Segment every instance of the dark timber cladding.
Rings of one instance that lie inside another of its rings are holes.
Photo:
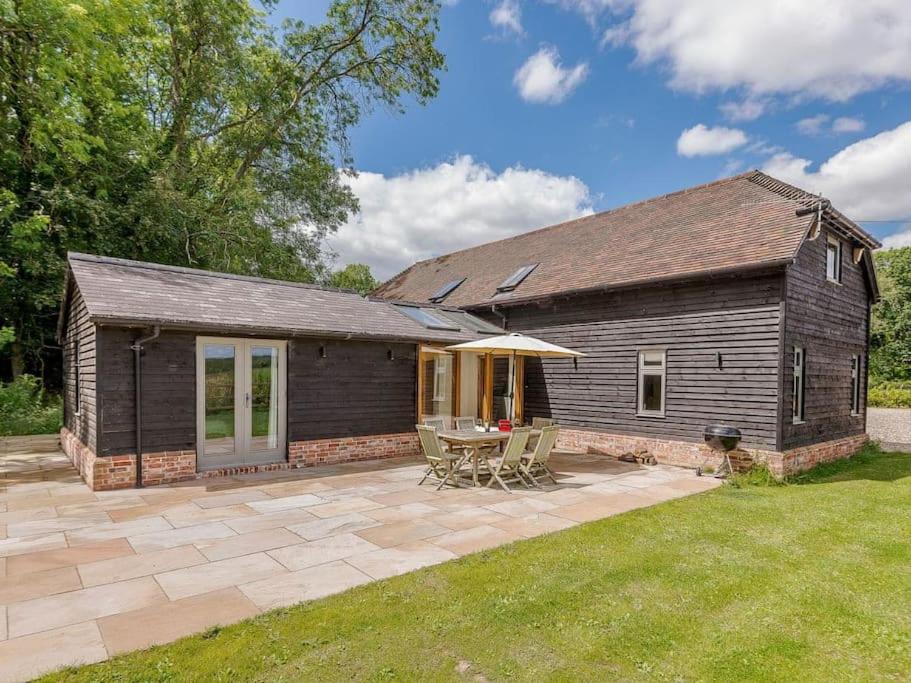
[[[143,452],[150,453],[196,448],[196,416],[195,333],[163,331],[159,338],[145,345],[142,357]],[[121,328],[98,326],[99,351],[100,405],[98,455],[135,453],[135,392],[134,360],[130,346],[136,338],[147,333],[147,328]]]
[[[97,404],[96,395],[96,327],[89,319],[87,310],[82,297],[75,286],[70,286],[69,305],[63,336],[64,408],[64,424],[69,430],[91,449],[95,450],[97,442],[96,423]],[[77,399],[77,385],[79,395]]]
[[[416,348],[414,344],[291,338],[288,345],[288,441],[397,433],[413,430],[415,415]],[[143,357],[143,450],[148,453],[176,450],[193,450],[196,446],[196,332],[163,331],[160,338],[146,345]],[[133,357],[129,347],[135,337],[143,333],[143,328],[99,327],[101,417],[98,455],[135,453],[135,419]],[[325,347],[326,358],[320,356],[320,346]]]
[[[790,448],[865,432],[866,381],[862,381],[861,409],[859,415],[851,416],[851,357],[855,354],[862,358],[861,377],[865,379],[867,368],[867,345],[871,299],[862,266],[854,263],[852,244],[843,239],[841,253],[841,284],[831,282],[826,279],[826,248],[829,232],[825,231],[815,239],[808,239],[803,245],[793,266],[788,269],[786,287],[785,342],[783,350],[782,448]],[[793,393],[793,349],[795,345],[804,346],[806,355],[805,423],[794,425],[791,402]]]
[[[288,436],[291,441],[387,434],[414,431],[416,411],[416,345],[403,343],[393,344],[357,341],[334,341],[294,339],[288,345]],[[325,346],[326,358],[320,357],[319,346]]]
[[[578,369],[565,360],[527,360],[525,379],[525,416],[553,416],[563,425],[598,429],[612,433],[700,442],[704,426],[713,423],[730,424],[743,430],[744,445],[775,450],[777,437],[778,373],[780,305],[783,295],[783,270],[766,274],[672,286],[658,286],[560,298],[502,310],[508,317],[508,328],[576,349],[588,355],[578,360]],[[636,416],[637,350],[645,348],[667,348],[666,410],[664,418]],[[716,353],[721,353],[722,368],[718,368]]]

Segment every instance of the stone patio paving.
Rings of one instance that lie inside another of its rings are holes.
[[[173,486],[109,492],[91,492],[50,437],[0,441],[0,681],[19,681],[65,665],[100,661],[114,654],[166,642],[220,624],[229,624],[263,611],[308,600],[510,542],[525,539],[715,487],[719,482],[682,469],[663,466],[643,468],[597,455],[559,453],[552,457],[559,483],[542,491],[451,489],[436,492],[433,485],[417,486],[422,466],[417,459],[397,459],[187,482]]]

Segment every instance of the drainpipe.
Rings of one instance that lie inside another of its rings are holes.
[[[508,325],[507,316],[498,310],[496,304],[491,304],[491,313],[498,316],[502,321],[502,326],[504,330],[508,329],[507,326]]]
[[[137,338],[130,347],[134,354],[134,360],[135,410],[136,458],[136,487],[140,489],[143,485],[142,476],[142,415],[141,392],[141,356],[143,349],[143,345],[158,338],[160,334],[160,326],[156,325],[152,329],[152,334],[146,337]]]

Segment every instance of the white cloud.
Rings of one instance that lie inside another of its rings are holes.
[[[797,131],[804,135],[817,136],[829,131],[836,134],[853,133],[864,131],[866,125],[863,119],[852,117],[840,117],[833,120],[830,127],[829,124],[831,117],[825,113],[821,113],[816,115],[799,120],[796,125]]]
[[[764,170],[774,176],[811,192],[820,192],[833,201],[834,205],[854,220],[895,220],[911,216],[911,194],[908,190],[911,176],[911,120],[895,128],[856,142],[844,148],[820,165],[818,171],[810,171],[811,161],[785,153],[777,154],[768,161]]]
[[[521,21],[521,8],[518,3],[518,0],[501,0],[490,12],[489,19],[492,25],[496,28],[502,30],[504,34],[512,33],[519,36],[524,35],[524,31]]]
[[[699,124],[682,132],[677,141],[677,150],[679,155],[689,157],[722,154],[729,152],[747,143],[748,139],[745,133],[738,129],[719,127],[708,128],[703,124]]]
[[[591,25],[595,25],[599,16],[608,8],[616,6],[620,4],[617,0],[545,0],[551,4],[555,4],[566,10],[577,12],[583,16]]]
[[[911,225],[908,225],[906,230],[885,237],[882,241],[883,249],[890,249],[911,246]]]
[[[731,121],[751,121],[756,119],[764,113],[767,105],[765,101],[753,99],[747,99],[741,102],[726,102],[721,104],[719,108],[724,116]]]
[[[628,44],[637,52],[637,61],[643,64],[658,63],[668,68],[671,86],[696,93],[713,90],[742,89],[749,96],[784,94],[800,97],[814,96],[840,101],[890,82],[911,80],[911,3],[906,0],[778,0],[774,2],[733,2],[729,0],[618,0],[594,5],[610,5],[626,19],[621,25],[610,28],[606,42]]]
[[[348,181],[360,201],[361,212],[349,220],[330,241],[330,247],[337,252],[339,265],[356,262],[368,263],[377,277],[384,280],[416,261],[520,233],[592,212],[592,200],[587,186],[576,177],[554,175],[540,170],[511,167],[499,173],[469,156],[460,156],[435,166],[389,177],[376,173],[363,172]]]
[[[865,122],[863,119],[852,117],[839,117],[834,120],[832,126],[833,133],[849,133],[860,132],[864,130],[866,126]]]
[[[799,120],[796,125],[797,131],[804,135],[816,136],[821,134],[825,125],[827,124],[830,118],[827,114],[822,113],[817,115]]]
[[[531,102],[555,104],[562,102],[586,79],[589,69],[587,63],[582,63],[570,68],[563,67],[557,49],[546,45],[527,60],[515,73],[514,82],[522,98]]]

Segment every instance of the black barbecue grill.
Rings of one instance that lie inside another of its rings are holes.
[[[742,437],[740,430],[733,427],[721,425],[713,425],[704,428],[704,439],[706,444],[714,450],[722,451],[723,456],[721,464],[715,474],[719,478],[727,476],[733,473],[733,469],[729,457],[729,452],[737,448]],[[697,471],[697,475],[701,476],[702,472],[701,466]]]

